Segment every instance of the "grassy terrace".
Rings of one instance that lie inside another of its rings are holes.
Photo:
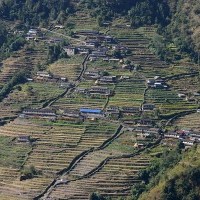
[[[191,93],[191,95],[195,92],[196,92],[200,91],[199,77],[197,76],[195,77],[185,78],[178,80],[173,80],[169,81],[169,84],[176,90],[181,92],[179,93],[184,92]],[[200,97],[196,96],[198,97],[195,98],[200,99]]]
[[[176,121],[176,125],[181,128],[188,128],[186,129],[190,128],[196,131],[200,131],[200,113],[193,113],[195,114],[191,114],[184,117],[182,117]]]
[[[117,126],[113,124],[104,122],[93,123],[87,122],[81,125],[62,123],[51,123],[41,120],[22,120],[16,119],[16,120],[0,128],[1,137],[4,138],[5,136],[11,138],[16,137],[19,135],[30,135],[32,139],[36,140],[33,145],[33,149],[25,163],[25,167],[33,165],[39,170],[41,170],[42,174],[32,179],[24,181],[19,181],[19,172],[17,177],[13,177],[13,181],[8,182],[6,186],[1,188],[2,193],[5,194],[5,188],[12,188],[10,198],[15,196],[16,197],[21,194],[20,199],[31,199],[42,191],[49,183],[55,175],[55,173],[68,166],[75,156],[79,155],[83,151],[87,150],[92,147],[98,147],[115,133]],[[27,151],[23,144],[19,144],[16,148],[12,146],[13,150],[16,151],[13,155],[18,162],[20,162],[19,156],[16,155],[19,154],[23,160],[24,155],[22,150]],[[8,147],[1,155],[5,158],[5,162],[9,163],[11,158],[12,152],[11,154],[12,149]],[[7,178],[3,175],[1,177],[3,180]],[[2,140],[5,145],[6,140]],[[9,156],[5,156],[9,154]]]
[[[144,97],[143,95],[145,87],[145,81],[142,79],[138,77],[136,77],[128,80],[126,80],[117,84],[115,90],[115,94],[114,96],[110,98],[109,105],[110,106],[117,106],[121,107],[126,106],[137,106],[139,107],[143,101]]]
[[[57,61],[49,66],[48,69],[51,72],[55,75],[60,75],[60,76],[68,78],[69,81],[73,81],[77,79],[80,74],[81,70],[82,70],[82,66],[81,65],[83,61],[84,57],[80,55],[76,55],[66,59],[62,59]]]
[[[87,70],[89,71],[92,70],[101,71],[101,72],[105,71],[109,73],[109,74],[113,76],[117,75],[117,76],[121,75],[126,76],[132,76],[132,73],[128,70],[122,70],[121,66],[118,62],[114,61],[109,61],[111,62],[105,61],[104,62],[101,58],[95,61],[89,62],[88,62],[87,66]]]
[[[14,108],[19,109],[19,108],[31,106],[32,107],[41,107],[44,102],[56,97],[63,92],[64,92],[64,89],[60,88],[59,87],[59,86],[54,83],[37,83],[31,82],[21,85],[17,86],[15,90],[11,93],[9,95],[5,100],[4,98],[4,102],[10,105]]]
[[[148,166],[151,158],[145,154],[144,155],[127,158],[123,158],[122,156],[136,152],[134,145],[137,142],[145,144],[154,141],[140,136],[136,136],[136,132],[131,132],[126,130],[121,133],[119,138],[112,142],[109,146],[104,149],[94,151],[86,155],[78,162],[70,173],[61,177],[67,180],[72,180],[76,179],[78,180],[70,182],[66,185],[60,185],[54,188],[53,191],[49,196],[51,198],[55,198],[58,194],[60,198],[79,199],[87,199],[88,195],[93,192],[97,192],[105,196],[114,197],[112,198],[120,197],[129,196],[131,186],[140,181],[138,178],[137,173],[142,169]],[[96,173],[88,178],[79,179],[76,178],[80,178],[94,169],[102,163],[102,162],[108,158],[112,158],[101,167],[103,168],[98,169]]]
[[[94,175],[89,178],[87,178],[71,182],[67,186],[63,185],[57,186],[53,191],[50,196],[52,198],[56,198],[57,195],[61,198],[78,199],[88,199],[88,195],[93,192],[97,192],[103,195],[108,196],[115,198],[130,195],[130,188],[133,184],[138,182],[137,173],[141,169],[146,167],[149,163],[149,158],[144,156],[137,156],[133,158],[110,159],[112,160],[108,161],[104,167]]]
[[[154,103],[156,106],[156,108],[160,110],[161,114],[171,114],[176,113],[187,110],[192,109],[194,109],[198,106],[194,104],[186,101],[178,97],[178,95],[175,91],[171,90],[152,89],[149,89],[145,97],[146,102],[150,103]]]
[[[47,59],[47,57],[46,46],[42,43],[37,43],[37,45],[31,45],[29,49],[29,46],[17,52],[11,57],[3,61],[3,65],[0,74],[0,83],[4,84],[7,81],[17,72],[20,70],[18,69],[23,69],[32,70],[36,65],[45,63]]]
[[[4,136],[0,135],[0,161],[1,159],[0,167],[10,167],[15,169],[19,169],[23,163],[25,159],[27,152],[29,152],[31,150],[31,146],[26,144],[21,144],[21,145],[15,141],[15,138],[13,137]]]
[[[85,107],[93,108],[97,108],[102,109],[104,106],[106,102],[106,97],[97,96],[93,97],[90,97],[86,95],[76,94],[78,93],[74,93],[69,97],[65,97],[61,98],[58,100],[53,104],[51,105],[54,107],[61,107],[67,109],[77,109]]]

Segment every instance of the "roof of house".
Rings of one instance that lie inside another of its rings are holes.
[[[101,114],[102,112],[102,110],[98,109],[82,108],[81,107],[80,112],[85,113],[90,113]]]
[[[23,114],[40,114],[51,115],[55,115],[55,111],[48,109],[25,109],[23,112]]]

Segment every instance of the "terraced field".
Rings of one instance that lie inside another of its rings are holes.
[[[65,168],[67,168],[74,158],[84,151],[99,146],[112,136],[116,130],[116,126],[111,124],[106,123],[75,125],[69,124],[61,125],[57,124],[47,125],[45,121],[41,122],[42,121],[18,120],[18,119],[1,128],[0,132],[2,136],[17,137],[20,135],[30,135],[33,140],[35,140],[32,147],[33,148],[31,152],[24,163],[24,167],[28,167],[34,165],[37,170],[41,170],[42,174],[35,178],[30,180],[19,181],[20,172],[18,168],[18,173],[16,178],[13,178],[13,183],[10,182],[7,187],[11,187],[12,191],[19,191],[24,199],[30,199],[39,194],[53,179],[58,172]],[[18,196],[18,194],[12,192],[13,196]],[[7,179],[2,174],[2,180]],[[4,189],[6,188],[2,187],[2,193],[5,193]],[[23,146],[19,144],[20,150]]]
[[[13,75],[21,69],[25,69],[30,71],[39,64],[41,64],[41,65],[45,63],[47,59],[47,48],[44,43],[40,43],[33,47],[29,48],[28,46],[26,47],[22,50],[18,52],[17,52],[11,57],[4,61],[3,60],[3,65],[1,69],[0,76],[0,84],[2,84],[11,79]]]
[[[140,107],[144,99],[144,91],[146,87],[145,84],[145,80],[138,77],[135,77],[128,80],[123,81],[117,84],[116,85],[115,90],[115,94],[114,96],[110,98],[108,106],[117,106],[121,107],[126,106],[131,107],[133,106]]]
[[[69,81],[73,81],[77,80],[77,79],[81,72],[82,68],[82,64],[84,57],[82,56],[73,56],[73,57],[66,59],[62,59],[54,63],[47,68],[55,75],[58,75],[62,77],[66,77]]]
[[[161,114],[168,114],[177,113],[183,111],[197,108],[197,105],[191,102],[186,101],[179,97],[178,98],[178,93],[172,90],[151,89],[150,89],[149,89],[146,94],[145,99],[146,102],[150,103],[154,103],[159,110],[160,110]]]
[[[69,182],[67,185],[58,185],[52,192],[48,197],[55,199],[59,196],[60,198],[71,199],[88,199],[90,194],[93,192],[99,192],[100,194],[114,198],[126,196],[130,196],[130,188],[133,184],[138,182],[137,173],[140,169],[145,168],[149,163],[149,158],[141,156],[134,156],[136,157],[124,158],[109,159],[103,167],[103,168],[93,175],[87,178],[88,177],[78,180]]]
[[[182,117],[176,121],[176,125],[181,128],[192,129],[195,131],[199,132],[200,130],[200,113],[195,113],[193,114],[192,114]]]

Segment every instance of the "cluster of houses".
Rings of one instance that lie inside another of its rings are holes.
[[[61,83],[66,82],[68,81],[66,77],[62,77],[57,75],[53,75],[53,74],[46,71],[38,71],[36,74],[36,75],[34,79],[35,81],[40,82],[59,82]]]
[[[107,44],[111,44],[115,43],[115,41],[113,37],[106,35],[103,34],[98,31],[92,30],[80,30],[75,33],[76,37],[83,36],[85,37],[85,40],[78,45],[72,46],[66,46],[63,48],[67,55],[72,56],[76,54],[86,54],[91,53],[90,57],[88,58],[91,60],[96,59],[100,57],[103,58],[107,57],[106,53],[108,50],[108,48],[104,47],[106,46],[101,44],[105,43]]]
[[[29,30],[26,35],[25,38],[27,41],[32,40],[36,41],[40,39],[43,39],[44,38],[42,33],[40,29],[36,28],[33,28]]]
[[[18,116],[21,118],[41,118],[51,120],[53,121],[57,119],[77,119],[81,121],[85,119],[85,118],[96,119],[109,118],[113,117],[118,119],[119,117],[127,115],[129,116],[133,116],[136,114],[141,112],[141,108],[139,107],[124,107],[120,108],[116,106],[110,106],[104,111],[100,109],[84,108],[79,109],[81,110],[74,110],[70,109],[66,110],[60,110],[60,111],[58,115],[54,108],[54,110],[50,109],[26,109]],[[89,90],[91,94],[101,94],[107,96],[112,94],[111,90],[105,87],[104,88],[100,87],[93,87]],[[137,123],[142,124],[146,126],[151,124],[152,126],[152,120],[148,119],[143,119],[136,122]]]
[[[162,89],[168,89],[169,87],[165,82],[163,79],[158,76],[153,77],[155,78],[149,79],[147,80],[147,84],[149,88]]]
[[[192,102],[197,101],[195,100],[200,98],[200,93],[196,92],[190,93],[183,91],[181,92],[183,93],[178,93],[178,97],[186,100],[187,101]]]
[[[169,138],[170,138],[174,139],[179,140],[186,146],[192,146],[196,143],[199,143],[200,141],[200,133],[190,130],[178,130],[176,131],[170,131],[166,133],[164,133],[164,137],[168,139]]]
[[[82,108],[78,109],[80,110],[72,110],[70,109],[62,111],[62,109],[60,114],[57,114],[55,110],[47,109],[25,109],[19,116],[19,117],[24,119],[28,118],[43,119],[47,119],[51,121],[66,119],[64,120],[70,120],[80,122],[78,121],[83,121],[86,119],[92,119],[92,120],[105,118],[105,113],[100,109]]]
[[[88,60],[90,61],[94,61],[98,59],[101,59],[105,61],[118,61],[121,59],[113,57],[108,51],[113,52],[115,51],[120,52],[121,56],[125,56],[128,51],[128,48],[124,46],[119,45],[115,39],[111,36],[103,34],[98,31],[92,30],[80,30],[75,33],[76,37],[85,37],[85,40],[78,45],[72,46],[66,46],[63,48],[67,55],[72,56],[76,54],[86,54],[90,53]]]
[[[83,76],[85,78],[83,79],[91,80],[95,80],[97,81],[96,84],[98,83],[99,84],[103,84],[116,83],[118,81],[118,77],[116,76],[104,76],[103,73],[99,72],[101,71],[92,70],[90,71],[86,71]]]

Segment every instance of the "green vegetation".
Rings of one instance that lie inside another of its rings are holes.
[[[13,137],[0,136],[0,160],[1,160],[0,164],[0,168],[3,167],[7,167],[15,168],[19,169],[22,165],[23,164],[25,159],[26,159],[27,154],[31,149],[30,145],[24,144],[16,144]]]
[[[155,184],[149,184],[151,187],[145,192],[141,195],[139,199],[141,200],[148,199],[152,200],[156,198],[157,199],[165,200],[165,199],[169,200],[176,199],[190,199],[194,200],[199,199],[199,190],[200,186],[199,179],[199,161],[198,157],[199,153],[199,147],[195,146],[192,149],[187,152],[179,154],[178,159],[173,161],[174,165],[168,165],[168,168],[165,168],[165,171],[161,170],[158,174],[153,180],[155,181],[156,180]],[[171,159],[165,163],[170,163]],[[169,157],[173,154],[169,153],[171,154]],[[180,152],[180,150],[177,151]]]
[[[8,83],[4,85],[5,86],[1,89],[0,94],[0,99],[1,101],[4,97],[5,98],[6,95],[10,93],[9,92],[13,89],[14,86],[18,84],[23,83],[26,81],[26,76],[27,72],[24,70],[22,70],[20,71],[14,75]]]
[[[9,20],[19,20],[23,21],[26,25],[37,25],[41,23],[45,24],[47,22],[50,20],[56,20],[59,22],[63,22],[63,21],[67,15],[68,14],[72,11],[72,7],[70,5],[69,1],[63,0],[59,0],[47,1],[49,0],[41,1],[40,0],[34,1],[29,0],[23,1],[18,0],[12,1],[6,0],[2,0],[0,3],[0,17]]]
[[[21,49],[26,43],[25,39],[23,37],[14,35],[14,34],[9,33],[9,32],[5,24],[4,23],[0,23],[0,61],[10,56],[13,51],[16,51]]]
[[[3,22],[0,26],[0,88],[0,181],[0,196],[4,199],[58,199],[82,199],[101,200],[112,199],[153,200],[157,199],[164,200],[194,200],[199,199],[199,179],[200,173],[199,146],[193,143],[193,139],[199,139],[200,119],[198,109],[200,105],[200,89],[198,67],[189,57],[197,59],[198,46],[197,17],[199,13],[199,6],[191,0],[194,4],[189,6],[188,0],[169,1],[155,0],[64,0],[54,1],[29,0],[19,1],[1,0],[0,5],[0,18]],[[85,51],[84,46],[90,40],[98,40],[102,48],[91,48],[88,56]],[[67,56],[63,48],[67,45],[76,48],[75,55]],[[92,109],[87,113],[80,112],[80,108],[87,108]],[[30,136],[31,144],[25,142],[25,136]],[[93,30],[101,32],[98,36],[89,30]],[[172,130],[173,134],[166,134],[167,130]],[[109,96],[105,91],[112,90]],[[184,137],[184,130],[189,135]],[[108,42],[112,38],[115,42]],[[107,53],[103,55],[104,48]]]

